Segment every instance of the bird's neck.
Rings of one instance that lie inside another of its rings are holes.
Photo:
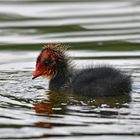
[[[68,62],[62,62],[58,64],[55,70],[56,72],[55,76],[51,79],[49,85],[49,89],[53,91],[61,91],[61,89],[63,89],[69,81],[70,77],[70,72],[71,74],[70,70],[69,66],[70,67]]]

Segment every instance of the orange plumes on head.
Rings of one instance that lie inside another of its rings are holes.
[[[43,48],[44,49],[48,49],[56,51],[60,53],[64,52],[67,48],[64,44],[46,44],[48,45],[44,45]]]
[[[59,60],[61,59],[62,61],[64,58],[65,46],[61,44],[46,44],[48,45],[44,45],[43,48],[43,49],[37,59],[36,65],[36,69],[33,73],[33,79],[34,79],[40,76],[47,76],[49,78],[55,77],[54,76],[56,73],[57,72],[56,69],[58,61]]]

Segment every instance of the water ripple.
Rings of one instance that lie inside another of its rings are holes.
[[[23,45],[22,49],[30,47],[28,45],[36,46],[40,49],[39,44],[50,42],[56,42],[71,43],[75,50],[80,46],[84,46],[87,49],[90,45],[94,49],[104,49],[107,51],[67,51],[68,55],[74,58],[74,66],[77,68],[81,68],[93,65],[112,65],[117,68],[123,69],[127,73],[131,73],[133,78],[133,84],[132,99],[124,98],[126,97],[106,99],[87,99],[79,97],[62,95],[50,92],[48,89],[48,80],[40,78],[36,80],[31,80],[36,58],[39,53],[38,51],[1,51],[0,54],[1,57],[0,62],[0,139],[36,139],[41,140],[45,139],[52,140],[69,140],[74,139],[89,140],[93,139],[97,140],[120,139],[126,140],[139,139],[140,133],[140,104],[140,82],[139,75],[140,63],[139,59],[140,55],[139,51],[130,51],[122,52],[122,47],[124,46],[131,47],[135,50],[139,48],[140,30],[140,2],[137,0],[130,1],[130,0],[115,1],[111,0],[86,2],[77,0],[75,3],[69,0],[65,1],[51,1],[25,0],[21,1],[11,0],[0,1],[0,46],[5,48],[8,46],[19,48]],[[111,42],[118,41],[118,45],[116,48],[121,51],[115,52],[114,50],[110,52],[105,49],[109,46],[114,49],[116,43]]]
[[[126,41],[131,40],[131,42],[138,42],[140,36],[139,32],[140,22],[140,15],[139,17],[140,9],[139,1],[135,0],[133,1],[122,1],[116,2],[112,1],[98,2],[66,2],[56,2],[52,3],[44,2],[23,2],[19,2],[15,1],[14,3],[8,3],[1,2],[0,9],[0,15],[1,20],[0,27],[1,28],[0,35],[0,43],[3,44],[29,44],[41,43],[52,42],[59,42],[68,43],[66,42],[72,43],[84,42],[119,41]],[[73,33],[70,28],[66,28],[65,26],[70,26],[74,29]],[[42,32],[46,33],[42,37]],[[77,33],[77,26],[79,31]],[[53,31],[54,35],[50,32]],[[58,29],[61,27],[63,29]],[[65,37],[65,33],[67,34]]]
[[[40,139],[48,137],[64,138],[68,139],[73,136],[77,136],[78,138],[82,136],[88,136],[85,139],[89,136],[93,136],[93,137],[102,135],[110,137],[111,136],[118,135],[117,138],[122,135],[126,137],[129,136],[139,135],[139,123],[140,117],[139,104],[140,100],[138,76],[139,74],[139,60],[132,59],[122,60],[104,60],[94,60],[94,64],[97,63],[97,64],[106,62],[127,71],[128,72],[133,71],[134,84],[133,88],[132,101],[128,99],[120,97],[123,101],[119,99],[112,99],[86,100],[85,98],[73,97],[68,97],[64,95],[60,95],[57,93],[50,93],[48,90],[48,82],[44,79],[40,78],[34,81],[31,80],[31,72],[33,69],[32,65],[29,71],[29,69],[24,70],[27,66],[29,64],[24,62],[24,58],[30,56],[30,64],[34,65],[33,64],[34,57],[39,53],[37,52],[19,52],[20,55],[16,55],[17,52],[3,52],[3,59],[6,63],[4,65],[4,61],[0,68],[0,134],[1,132],[0,139],[7,139],[9,138],[14,139]],[[71,50],[68,54],[77,57],[77,53],[80,56],[85,56],[83,55],[92,56],[97,55],[102,56],[102,54],[89,51],[86,52],[82,51],[78,51],[78,53]],[[90,65],[93,64],[92,60],[75,60],[75,65],[76,63],[78,69],[82,67],[81,63]],[[22,64],[22,61],[26,64],[19,70],[11,68],[9,66],[17,67]],[[5,59],[8,55],[9,53],[9,57],[15,56],[12,61]],[[118,55],[118,53],[111,54],[109,51],[105,56],[112,55]],[[130,55],[131,55],[130,51],[125,53]],[[1,67],[5,65],[8,65],[5,67]],[[18,60],[18,63],[15,61]]]

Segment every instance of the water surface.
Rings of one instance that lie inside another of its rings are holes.
[[[87,1],[89,2],[81,1],[76,1],[74,2],[69,0],[63,1],[58,0],[54,2],[40,1],[35,0],[29,1],[11,1],[8,0],[0,2],[0,37],[1,49],[4,44],[5,46],[9,45],[15,46],[15,44],[19,46],[28,44],[28,46],[34,44],[34,45],[39,44],[51,42],[56,43],[54,42],[68,43],[72,44],[76,46],[80,46],[84,43],[88,43],[88,45],[84,44],[85,49],[90,46],[90,49],[96,46],[96,49],[102,46],[104,47],[105,42],[113,42],[120,41],[129,43],[127,44],[124,43],[121,47],[126,46],[130,46],[132,47],[131,43],[139,43],[140,35],[140,4],[139,0],[135,0],[131,1],[129,0],[115,1],[111,0],[99,1]],[[117,47],[120,45],[118,43]]]
[[[127,140],[140,139],[140,82],[139,78],[140,74],[139,70],[140,68],[140,40],[140,0],[129,1],[131,0],[112,1],[114,0],[90,1],[78,0],[74,2],[69,0],[56,1],[40,0],[21,0],[23,1],[10,0],[0,1],[0,67],[0,139],[10,139],[51,140],[74,140],[78,139],[85,140],[110,140],[114,139]],[[127,73],[131,74],[133,79],[132,97],[131,101],[125,97],[96,99],[90,99],[68,95],[62,95],[48,91],[48,79],[39,78],[35,80],[32,80],[32,74],[39,51],[33,51],[36,49],[41,49],[42,44],[49,43],[55,43],[57,42],[64,43],[72,47],[69,49],[74,49],[67,52],[70,57],[73,57],[73,64],[75,68],[84,68],[99,65],[111,65],[122,70]]]
[[[134,138],[139,139],[140,129],[139,119],[140,119],[139,103],[140,103],[139,75],[140,63],[139,59],[95,59],[93,62],[93,59],[78,59],[80,54],[85,56],[89,54],[89,57],[94,57],[94,53],[99,56],[104,52],[78,51],[78,58],[73,61],[76,68],[88,67],[88,65],[105,64],[112,65],[123,70],[128,73],[132,73],[133,79],[134,79],[132,95],[132,101],[122,97],[121,98],[101,99],[98,100],[74,97],[72,96],[60,95],[57,93],[50,93],[48,90],[48,80],[43,78],[39,78],[35,80],[32,80],[32,72],[34,68],[35,60],[38,52],[34,51],[14,52],[9,52],[1,52],[0,54],[3,54],[2,60],[0,60],[0,105],[0,139],[6,139],[10,138],[15,139],[42,139],[48,137],[50,137],[46,139],[88,139],[114,139],[112,138],[121,139],[132,139]],[[68,54],[76,58],[76,51],[74,55],[73,51],[69,51]],[[109,52],[103,53],[109,56],[110,55],[117,55],[117,53]]]

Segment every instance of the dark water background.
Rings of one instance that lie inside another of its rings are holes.
[[[73,2],[68,0],[62,1],[48,1],[30,0],[26,1],[6,0],[0,2],[0,87],[0,139],[11,139],[54,140],[109,140],[131,140],[140,140],[140,78],[139,80],[140,72],[140,50],[140,0],[134,0],[133,1],[127,0],[115,1],[111,0],[93,1],[77,1]],[[84,68],[92,65],[107,64],[123,70],[127,73],[132,73],[133,81],[132,101],[124,97],[99,99],[97,100],[71,96],[61,95],[48,91],[48,80],[39,77],[37,80],[32,80],[32,72],[34,68],[36,58],[42,46],[40,45],[51,42],[55,43],[58,42],[65,43],[72,48],[67,52],[69,56],[73,57],[73,62],[76,68]]]

